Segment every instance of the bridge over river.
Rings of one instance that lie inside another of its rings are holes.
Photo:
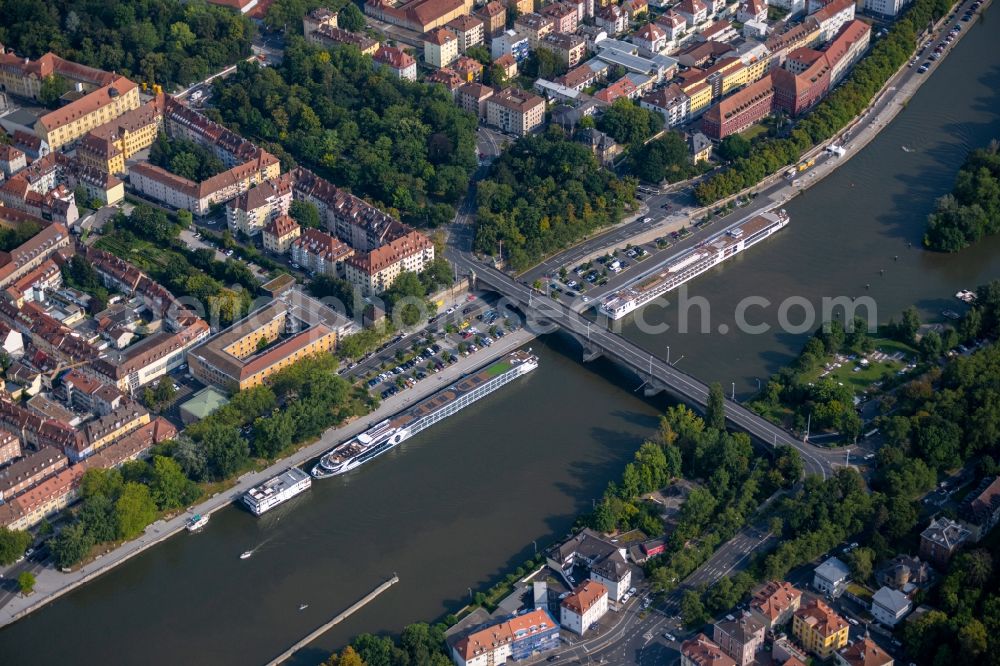
[[[709,388],[704,382],[686,373],[600,324],[588,319],[561,302],[540,293],[487,264],[482,263],[469,253],[452,253],[451,259],[461,269],[475,277],[478,287],[494,291],[505,297],[527,315],[528,325],[538,332],[549,332],[558,327],[576,339],[582,345],[584,362],[604,356],[630,368],[643,380],[646,393],[651,395],[665,390],[681,401],[704,408],[708,401]],[[734,426],[747,432],[769,447],[780,445],[792,446],[800,452],[806,472],[826,478],[845,461],[845,451],[820,447],[802,441],[783,428],[772,423],[735,401],[726,399],[725,407],[726,417]]]

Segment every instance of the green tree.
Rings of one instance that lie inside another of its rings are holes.
[[[721,431],[725,430],[726,417],[725,412],[725,398],[720,382],[715,382],[710,385],[707,405],[705,421],[707,425]]]
[[[863,547],[857,547],[848,554],[847,560],[854,579],[860,582],[865,582],[869,580],[873,573],[876,554],[871,548]]]
[[[24,554],[25,551],[31,542],[31,535],[25,531],[17,530],[12,530],[5,527],[0,527],[0,566],[5,566],[11,564]]]
[[[32,594],[36,581],[34,574],[28,571],[22,571],[19,575],[17,581],[19,590],[22,595],[25,596]]]
[[[173,381],[168,375],[164,375],[158,382],[154,391],[154,398],[157,404],[162,405],[170,402],[174,399],[176,392],[173,385]]]
[[[365,27],[365,18],[363,14],[353,2],[349,2],[339,11],[337,19],[340,28],[353,32],[361,32]]]
[[[152,475],[150,486],[152,497],[157,507],[161,510],[167,510],[181,507],[194,500],[199,492],[185,475],[183,470],[178,462],[170,458],[158,455],[153,457],[152,466]]]
[[[612,136],[617,141],[624,144],[633,144],[643,141],[663,128],[663,116],[658,113],[642,108],[631,100],[624,98],[619,98],[600,117],[597,123],[598,128]]]
[[[321,226],[321,220],[319,212],[316,206],[310,202],[301,200],[296,200],[291,203],[289,214],[302,228],[312,228],[319,229]]]
[[[40,88],[38,96],[39,101],[46,107],[54,108],[62,95],[66,93],[70,88],[68,81],[58,74],[51,74],[43,79]]]
[[[50,549],[57,565],[61,568],[70,567],[82,560],[89,552],[94,544],[93,538],[86,531],[82,523],[76,522],[62,528],[58,534],[50,541]]]
[[[689,628],[694,628],[708,621],[708,616],[703,603],[699,594],[692,590],[687,590],[682,597],[680,605],[680,609],[681,617],[685,625]]]
[[[751,145],[749,140],[739,134],[731,134],[722,140],[717,150],[720,157],[727,162],[742,158],[747,158],[751,150]]]
[[[149,487],[139,483],[130,482],[125,484],[121,494],[115,504],[115,513],[117,522],[119,538],[129,540],[139,536],[152,521],[156,519],[157,506],[151,495]]]
[[[630,147],[627,164],[629,172],[641,179],[650,183],[675,182],[688,178],[695,173],[695,168],[691,163],[686,141],[678,131],[669,131],[662,136],[645,144]]]

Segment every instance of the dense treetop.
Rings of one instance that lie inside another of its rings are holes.
[[[952,192],[939,200],[935,211],[929,216],[927,232],[923,243],[931,249],[949,252],[955,252],[979,240],[984,236],[997,233],[1000,228],[1000,145],[995,140],[986,148],[971,152],[959,172]]]
[[[568,138],[559,127],[550,127],[544,135],[522,138],[504,152],[494,164],[490,176],[479,183],[477,197],[478,210],[475,247],[482,252],[496,253],[502,240],[505,256],[515,269],[524,269],[543,256],[570,244],[596,229],[618,222],[635,198],[636,183],[633,178],[620,179],[601,167],[587,147]]]
[[[259,140],[281,157],[287,169],[296,161],[383,208],[399,213],[406,222],[430,227],[451,220],[453,205],[466,192],[470,174],[476,165],[475,142],[476,118],[458,109],[444,87],[407,82],[375,69],[371,59],[349,46],[326,51],[307,45],[303,39],[291,38],[281,65],[273,68],[242,63],[235,74],[217,83],[216,104],[223,120],[245,136]]]
[[[254,29],[249,19],[224,7],[208,5],[202,0],[179,2],[175,0],[45,0],[0,0],[0,42],[21,55],[36,58],[51,50],[66,59],[109,71],[115,71],[137,80],[164,85],[166,90],[196,82],[250,54],[250,43]]]

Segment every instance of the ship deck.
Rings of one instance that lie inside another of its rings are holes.
[[[607,307],[615,308],[617,304],[641,298],[650,292],[655,292],[664,284],[673,279],[685,269],[702,264],[705,260],[713,259],[721,254],[725,257],[729,249],[743,241],[747,241],[768,228],[787,220],[787,215],[782,211],[769,211],[741,221],[729,227],[680,255],[673,258],[670,263],[635,284],[625,287],[609,295],[604,302]]]
[[[499,359],[470,375],[466,376],[408,409],[402,412],[392,419],[392,427],[404,427],[408,424],[433,413],[471,392],[491,379],[509,370],[518,364],[530,359],[532,355],[522,350],[517,350]]]

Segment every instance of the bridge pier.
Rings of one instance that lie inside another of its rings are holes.
[[[652,397],[664,391],[670,391],[671,388],[657,378],[646,373],[638,373],[643,382],[641,386],[645,397]]]

